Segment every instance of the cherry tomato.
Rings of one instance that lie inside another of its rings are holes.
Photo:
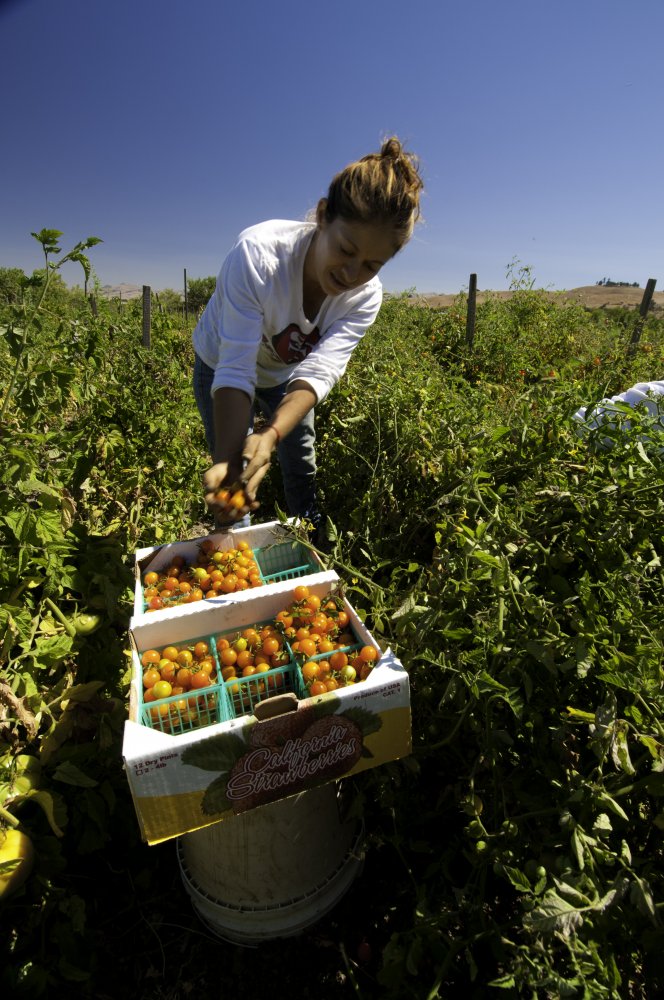
[[[205,673],[200,671],[192,675],[191,689],[195,690],[211,686],[211,678]]]
[[[348,658],[346,654],[340,651],[336,651],[330,655],[329,660],[331,666],[334,671],[339,671],[346,667],[348,662]]]
[[[162,659],[159,664],[158,668],[162,680],[171,682],[175,677],[178,668],[174,662],[168,659]]]
[[[309,657],[316,655],[317,649],[316,642],[310,637],[301,640],[299,644],[299,651],[306,656]]]
[[[156,699],[168,698],[172,693],[172,685],[167,680],[158,680],[153,686],[154,695]]]
[[[177,684],[186,690],[191,686],[192,672],[188,667],[181,667],[177,672],[175,678]]]
[[[320,667],[318,662],[310,660],[303,664],[301,670],[303,678],[307,684],[315,680],[317,680],[320,674]]]
[[[268,637],[263,640],[262,647],[262,651],[267,657],[277,653],[281,647],[278,639],[274,637]]]

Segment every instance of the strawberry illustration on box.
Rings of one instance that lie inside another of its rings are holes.
[[[370,761],[374,756],[365,743],[365,738],[380,731],[383,722],[378,714],[359,707],[343,709],[338,697],[324,697],[317,703],[298,702],[294,695],[284,695],[264,703],[270,712],[279,711],[275,716],[251,721],[238,733],[221,733],[200,744],[191,745],[182,754],[182,764],[216,773],[202,796],[201,810],[208,818],[231,810],[237,814],[341,777],[351,772],[362,758]]]

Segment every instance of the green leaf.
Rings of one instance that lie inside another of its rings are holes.
[[[105,682],[101,681],[92,681],[82,684],[74,685],[64,691],[61,697],[61,701],[67,701],[80,703],[88,701],[103,687]]]
[[[57,490],[50,486],[34,478],[29,478],[17,484],[17,488],[25,495],[36,493],[43,495],[48,495],[61,501],[62,497],[62,490]]]
[[[583,870],[585,866],[585,849],[583,836],[577,828],[573,829],[571,837],[571,847],[577,862],[579,869]]]
[[[40,806],[43,811],[50,826],[55,836],[60,837],[64,836],[63,826],[67,825],[67,815],[65,803],[61,796],[55,792],[50,792],[43,790],[34,790],[23,797],[23,800],[33,802]]]
[[[510,989],[516,986],[516,982],[513,975],[509,974],[504,975],[491,981],[487,985],[490,987],[501,989]]]
[[[627,724],[624,720],[617,720],[615,727],[614,736],[611,746],[611,754],[613,762],[617,769],[621,770],[630,775],[634,775],[636,772],[631,760],[627,740],[629,730]]]
[[[657,761],[664,761],[664,745],[657,740],[652,736],[644,736],[639,733],[637,737],[638,741],[643,744],[652,758]]]
[[[551,934],[557,931],[566,938],[579,929],[583,922],[583,916],[580,910],[550,890],[537,908],[526,914],[523,919],[523,924],[526,929],[539,934]]]
[[[641,440],[638,440],[636,445],[639,456],[641,457],[643,461],[652,466],[652,463],[646,452]]]
[[[658,919],[651,887],[648,881],[635,876],[630,889],[630,900],[637,908],[642,913],[649,918],[654,924],[658,924]]]
[[[500,559],[487,551],[476,548],[470,553],[471,557],[487,565],[497,568],[502,568],[503,565]]]
[[[75,639],[64,632],[57,635],[37,637],[30,651],[35,661],[36,666],[43,669],[48,668],[62,661],[71,653]]]
[[[42,246],[46,253],[59,253],[61,248],[57,245],[59,239],[64,233],[54,229],[42,229],[39,233],[33,232],[31,234]]]
[[[610,833],[612,830],[612,825],[608,814],[604,813],[599,813],[595,820],[592,828],[594,833]]]
[[[411,592],[395,611],[392,615],[392,619],[396,620],[404,616],[410,612],[416,607],[417,601],[415,595]]]
[[[598,793],[596,801],[598,805],[602,806],[602,805],[613,812],[622,819],[629,822],[629,818],[626,813],[618,803],[606,791]]]
[[[55,779],[69,785],[80,787],[91,788],[97,786],[98,782],[87,775],[75,765],[69,761],[65,761],[57,766],[53,774]]]
[[[505,865],[501,865],[501,872],[512,885],[516,889],[521,892],[530,893],[532,889],[531,883],[526,875],[518,869]]]
[[[214,772],[228,773],[236,762],[247,752],[247,746],[242,738],[232,733],[222,733],[187,747],[182,754],[182,763],[187,765]]]
[[[459,627],[459,628],[444,629],[440,632],[443,638],[453,641],[461,641],[470,637],[474,634],[471,629]]]

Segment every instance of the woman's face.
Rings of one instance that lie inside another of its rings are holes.
[[[318,211],[318,228],[305,265],[305,273],[320,286],[325,295],[335,296],[356,288],[370,281],[400,248],[397,232],[391,225],[355,222],[338,217],[332,222],[325,220],[323,202]]]

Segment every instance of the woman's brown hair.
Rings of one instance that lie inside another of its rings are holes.
[[[385,224],[392,225],[398,232],[400,246],[407,242],[420,215],[419,200],[423,185],[419,172],[419,163],[414,155],[404,150],[400,141],[394,136],[384,142],[380,151],[365,156],[347,166],[334,177],[330,185],[326,201],[325,216],[328,223],[339,217],[355,222]]]

